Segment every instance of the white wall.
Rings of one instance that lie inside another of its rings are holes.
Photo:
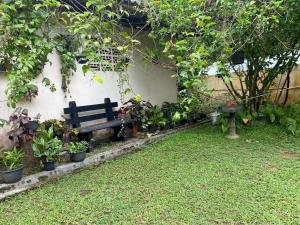
[[[68,106],[68,102],[72,100],[76,101],[78,105],[82,105],[102,103],[106,97],[110,97],[112,101],[117,101],[121,104],[120,100],[119,89],[117,84],[118,74],[111,72],[103,72],[99,71],[95,72],[103,77],[105,83],[99,84],[92,80],[93,72],[84,76],[79,65],[77,71],[71,79],[70,88],[70,92],[66,98],[61,88],[60,60],[58,54],[55,52],[49,56],[49,62],[45,67],[42,73],[34,82],[39,88],[39,95],[30,102],[21,102],[17,106],[28,108],[30,116],[34,116],[39,113],[42,115],[41,120],[54,119],[62,119],[63,108]],[[145,99],[154,104],[160,104],[165,101],[172,102],[177,102],[177,88],[175,79],[171,78],[172,72],[162,68],[157,65],[149,64],[146,68],[141,60],[141,57],[136,53],[134,53],[134,65],[129,68],[128,72],[130,79],[130,84],[133,89],[134,93],[139,94]],[[4,92],[7,82],[2,74],[0,74],[0,118],[7,119],[13,110],[7,106],[5,101],[7,98]],[[53,94],[48,88],[40,84],[43,76],[48,77],[51,81],[55,83],[57,90]],[[0,131],[0,145],[6,143],[6,127]],[[131,94],[125,98],[129,100]]]

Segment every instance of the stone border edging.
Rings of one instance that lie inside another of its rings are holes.
[[[0,200],[6,199],[5,198],[25,191],[48,182],[55,179],[71,173],[77,170],[93,166],[100,164],[104,162],[135,151],[146,145],[154,143],[161,140],[166,137],[177,132],[193,128],[210,121],[206,120],[192,125],[189,125],[159,133],[159,134],[143,139],[138,139],[132,142],[124,144],[125,145],[115,147],[105,152],[100,153],[87,157],[83,162],[75,163],[69,163],[61,165],[57,167],[52,171],[43,171],[36,174],[30,175],[22,178],[22,180],[16,183],[10,184],[0,184]]]

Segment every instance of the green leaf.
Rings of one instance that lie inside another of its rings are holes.
[[[94,75],[92,79],[98,83],[99,84],[103,84],[104,80],[103,79],[100,75]]]
[[[127,94],[131,92],[133,90],[131,88],[127,88],[124,90],[124,94]]]
[[[86,2],[86,7],[88,8],[93,4],[89,1]]]
[[[49,79],[45,77],[44,79],[43,77],[42,83],[46,86],[50,86],[50,82],[51,83]]]
[[[174,115],[172,117],[172,121],[175,122],[179,122],[181,119],[181,114],[180,113],[176,111]]]
[[[141,102],[142,100],[142,96],[139,94],[138,94],[134,96],[133,99],[135,102]]]
[[[231,79],[229,76],[224,76],[223,78],[225,83],[228,84],[230,83]]]
[[[109,37],[105,38],[104,39],[104,43],[107,44],[111,42],[111,38]]]
[[[88,65],[83,65],[82,68],[83,73],[85,74],[90,71],[90,66]]]

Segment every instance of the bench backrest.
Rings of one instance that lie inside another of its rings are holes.
[[[69,115],[69,119],[65,121],[73,128],[78,128],[80,127],[82,122],[87,122],[102,119],[106,119],[109,121],[116,120],[114,119],[118,116],[118,112],[113,110],[115,107],[119,107],[117,102],[111,102],[110,98],[105,98],[103,104],[90,105],[82,106],[76,106],[76,102],[74,101],[69,102],[69,106],[68,108],[64,108],[64,113],[65,115]],[[79,113],[89,112],[92,111],[96,111],[90,115],[84,115],[80,116]],[[103,111],[104,108],[104,112],[96,112],[100,110],[102,110]]]

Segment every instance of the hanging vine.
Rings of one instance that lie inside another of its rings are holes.
[[[78,40],[69,35],[59,35],[56,39],[57,44],[55,48],[60,55],[61,69],[62,82],[61,85],[62,90],[66,93],[70,91],[68,87],[70,83],[70,80],[77,68],[76,61],[76,54],[78,51]]]
[[[50,5],[41,5],[39,10],[31,10],[36,8],[37,5],[28,0],[16,1],[9,0],[4,3],[1,3],[0,12],[0,53],[3,58],[3,61],[6,63],[7,75],[9,82],[6,88],[6,93],[8,97],[8,105],[12,107],[16,107],[16,103],[24,99],[30,100],[38,94],[38,89],[36,85],[32,83],[32,80],[36,78],[41,72],[45,64],[48,60],[47,56],[52,52],[53,46],[49,38],[51,23],[48,19],[54,15]]]
[[[28,0],[0,0],[0,53],[2,60],[0,63],[5,63],[8,82],[6,89],[6,93],[8,97],[8,106],[12,107],[16,107],[17,103],[23,100],[29,100],[38,95],[38,86],[33,82],[41,73],[45,65],[48,61],[48,55],[55,50],[59,53],[61,60],[62,89],[67,92],[71,77],[76,69],[76,55],[80,54],[85,57],[88,61],[99,62],[104,61],[99,53],[101,49],[107,49],[113,47],[121,50],[121,55],[126,55],[126,50],[133,41],[128,35],[122,39],[125,32],[121,30],[118,23],[123,15],[127,13],[118,2],[117,0],[95,0],[87,1],[86,4],[75,3],[81,7],[75,7],[57,0],[34,1]],[[45,78],[41,81],[45,86],[49,86],[51,91],[57,90],[49,78]],[[86,65],[82,67],[84,74],[91,70],[89,67]],[[58,31],[63,30],[64,35]]]

